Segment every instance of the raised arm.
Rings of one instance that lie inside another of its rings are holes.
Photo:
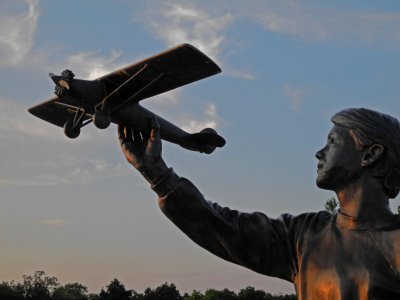
[[[162,145],[159,135],[159,126],[157,120],[153,120],[151,132],[148,137],[123,127],[119,127],[119,136],[123,152],[127,159],[149,182],[152,188],[159,195],[159,205],[164,214],[192,240],[215,255],[263,274],[292,281],[297,271],[297,264],[296,257],[298,239],[307,215],[296,217],[288,215],[283,215],[278,219],[271,219],[261,213],[242,213],[205,200],[201,193],[189,180],[177,176],[172,169],[167,167],[161,156]]]

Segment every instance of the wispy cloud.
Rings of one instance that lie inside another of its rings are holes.
[[[25,0],[23,5],[12,0],[3,0],[0,6],[0,66],[10,66],[17,65],[24,61],[31,50],[35,42],[35,34],[39,15],[38,0]]]
[[[308,91],[306,89],[302,88],[295,87],[288,84],[286,84],[283,89],[284,94],[287,96],[291,110],[295,111],[298,110],[303,102],[306,95]]]
[[[4,138],[10,135],[16,137],[23,135],[24,136],[33,136],[38,137],[55,139],[59,139],[59,132],[55,126],[50,126],[44,122],[37,119],[30,115],[27,110],[28,106],[22,104],[16,101],[12,101],[3,97],[0,97],[0,127],[1,137]]]
[[[65,59],[59,59],[54,62],[54,49],[40,48],[40,45],[34,49],[35,43],[35,36],[40,15],[39,0],[26,0],[22,1],[4,0],[0,4],[0,66],[13,67],[17,66],[32,67],[49,70],[49,69],[70,68],[81,77],[87,79],[93,79],[97,78],[124,66],[128,63],[121,60],[122,52],[117,50],[111,51],[110,55],[103,55],[98,51],[89,50],[77,52],[72,54]]]
[[[88,184],[100,180],[126,176],[130,171],[128,166],[120,163],[101,153],[100,149],[117,146],[115,134],[112,130],[101,131],[94,128],[84,128],[88,132],[78,139],[80,141],[71,141],[64,136],[62,129],[29,115],[25,106],[4,98],[0,98],[0,151],[5,158],[2,162],[2,167],[0,171],[0,187],[19,186],[43,186],[66,185],[77,185]]]
[[[71,161],[67,164],[56,156],[45,157],[41,156],[35,162],[29,161],[17,161],[13,166],[14,172],[10,171],[8,164],[0,173],[0,187],[21,186],[47,186],[70,185],[86,185],[101,180],[123,177],[132,172],[129,166],[120,164],[112,165],[105,160],[99,160],[95,161],[87,158],[83,159],[71,156]]]
[[[168,47],[172,47],[184,43],[188,43],[192,44],[221,65],[223,60],[222,55],[226,39],[226,31],[232,23],[233,19],[230,13],[216,13],[211,10],[201,8],[192,1],[171,1],[167,3],[161,1],[154,7],[154,3],[148,6],[144,14],[146,18],[141,15],[135,16],[148,28],[155,38],[161,41]],[[176,120],[176,124],[180,126],[185,130],[189,132],[197,132],[207,127],[217,128],[220,122],[215,104],[207,104],[202,115],[203,119],[187,112],[174,112],[169,115]],[[181,90],[178,90],[156,97],[157,101],[152,101],[151,106],[159,108],[165,108],[171,111],[170,106],[168,109],[165,105],[173,106],[178,104],[182,95]],[[248,80],[254,78],[251,73],[231,69],[229,76],[237,77]]]
[[[312,5],[291,0],[285,1],[276,1],[255,1],[244,7],[238,1],[235,10],[235,18],[239,15],[245,15],[249,20],[257,22],[261,25],[268,31],[296,37],[310,41],[322,41],[326,40],[343,41],[350,43],[357,43],[362,42],[379,46],[391,47],[400,45],[400,14],[376,11],[348,10],[344,11],[326,2],[313,2]]]
[[[230,76],[230,77],[247,80],[255,80],[256,78],[256,76],[252,73],[248,71],[233,69],[229,67],[228,66],[225,70],[226,75]]]
[[[329,30],[332,37],[339,40],[356,41],[364,42],[371,45],[387,47],[400,47],[400,13],[365,12],[347,12],[341,14],[338,20],[336,20],[336,26],[333,25],[334,16],[330,16]]]
[[[217,109],[215,104],[209,102],[205,107],[203,114],[203,118],[200,120],[190,115],[186,115],[181,118],[180,123],[184,130],[191,133],[198,132],[205,128],[211,128],[215,129],[218,128],[220,119],[217,113]]]
[[[129,63],[122,62],[120,58],[122,53],[123,52],[114,50],[111,53],[109,57],[103,56],[98,53],[99,52],[85,51],[76,53],[68,57],[66,64],[67,68],[74,70],[74,73],[79,75],[80,78],[88,79],[92,80],[107,74],[118,69],[123,67]]]
[[[154,9],[154,4],[148,10],[148,14],[152,15],[152,21],[148,23],[148,16],[143,20],[143,24],[148,26],[155,37],[163,42],[169,47],[184,43],[190,43],[206,53],[212,58],[218,61],[222,50],[225,38],[225,30],[232,21],[231,15],[226,13],[216,16],[196,6],[192,3],[186,2],[181,2],[169,3],[159,2],[158,9]]]
[[[254,10],[249,13],[252,19],[257,21],[269,31],[286,34],[303,37],[303,38],[318,39],[318,40],[327,38],[328,34],[324,25],[317,16],[312,14],[303,6],[293,1],[287,1],[279,3],[275,1],[267,3],[260,7],[250,6]]]
[[[146,102],[145,106],[154,107],[163,110],[168,109],[172,106],[178,105],[180,101],[182,93],[182,89],[177,88],[171,91],[158,95],[155,96],[146,100],[145,102]]]

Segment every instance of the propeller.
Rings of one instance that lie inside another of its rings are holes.
[[[71,83],[74,77],[75,76],[73,72],[67,69],[61,73],[61,76],[56,75],[52,73],[48,73],[50,77],[56,85],[55,88],[54,94],[59,97],[61,98],[65,96],[68,92],[70,89]]]

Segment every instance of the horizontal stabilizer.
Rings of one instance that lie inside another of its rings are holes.
[[[225,139],[219,135],[217,133],[214,129],[210,128],[206,128],[201,131],[202,132],[190,134],[188,137],[196,142],[200,147],[200,152],[203,152],[209,154],[213,152],[216,148],[217,147],[223,147],[226,143]]]
[[[190,136],[192,137],[198,142],[202,144],[206,144],[218,147],[223,147],[226,143],[225,139],[219,135],[217,133],[214,129],[210,128],[206,128],[201,131],[202,132],[191,134]]]

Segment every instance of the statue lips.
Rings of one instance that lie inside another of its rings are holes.
[[[325,164],[319,161],[317,165],[316,183],[318,187],[323,188],[322,186],[323,184],[323,180],[324,182],[326,178],[325,178],[327,174],[326,175]]]

